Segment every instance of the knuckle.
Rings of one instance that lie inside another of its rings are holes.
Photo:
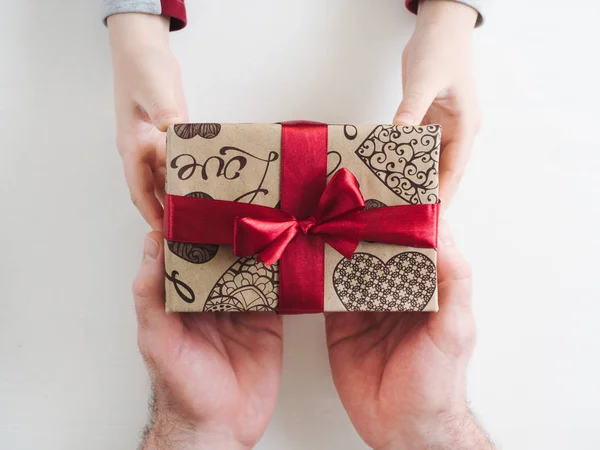
[[[119,134],[118,134],[115,139],[115,141],[116,147],[120,155],[126,155],[131,152],[132,148],[132,139],[129,137],[123,136]]]
[[[472,350],[474,348],[476,341],[476,330],[475,325],[473,320],[469,320],[463,326],[459,327],[455,334],[455,346],[463,352]]]
[[[124,138],[118,135],[117,135],[115,139],[115,144],[120,154],[124,153],[126,146]]]
[[[476,329],[474,320],[471,315],[467,320],[461,320],[451,326],[451,330],[449,330],[446,343],[448,352],[454,357],[460,357],[466,354],[470,354],[475,346],[477,337]]]
[[[131,191],[130,194],[130,199],[136,208],[139,208],[141,202],[140,197],[138,193],[134,191]]]
[[[455,168],[454,170],[450,170],[448,173],[448,177],[447,177],[450,183],[450,184],[458,186],[460,184],[463,177],[463,173],[458,169],[460,168]]]
[[[464,288],[462,292],[458,293],[459,298],[457,300],[460,304],[460,309],[463,313],[460,313],[461,319],[456,322],[452,333],[454,345],[458,351],[462,352],[472,350],[476,341],[476,328],[475,321],[471,305],[471,288],[469,274],[465,273],[463,278]]]
[[[168,119],[177,116],[177,111],[175,107],[165,105],[157,101],[153,101],[151,105],[150,112],[150,116],[153,122],[157,123]]]
[[[468,134],[473,136],[477,135],[481,128],[482,124],[482,114],[480,109],[477,103],[475,101],[465,112],[464,119],[464,131]]]
[[[145,298],[148,294],[148,283],[143,277],[138,276],[134,280],[131,287],[134,297],[139,298]]]
[[[407,46],[404,46],[402,53],[401,52],[402,61],[406,61],[407,58],[410,52],[409,49],[409,45],[405,45]]]
[[[170,65],[172,72],[172,73],[176,80],[180,80],[182,76],[182,73],[180,65],[174,57]]]
[[[463,175],[462,169],[456,164],[452,167],[446,168],[440,172],[440,177],[442,185],[445,186],[458,187],[462,181]]]
[[[137,339],[137,343],[139,351],[145,363],[149,370],[149,371],[154,372],[156,365],[155,359],[153,357],[150,350],[151,346],[148,342],[148,337],[147,333],[140,331],[139,330]]]

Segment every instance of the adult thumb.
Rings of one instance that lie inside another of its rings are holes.
[[[420,82],[418,83],[407,83],[403,94],[403,98],[394,117],[393,125],[420,125],[424,117],[437,94],[437,92],[430,85]]]

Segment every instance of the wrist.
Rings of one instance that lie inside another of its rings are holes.
[[[196,428],[190,425],[167,420],[160,420],[150,426],[146,432],[141,447],[142,450],[161,450],[165,449],[174,450],[184,449],[189,450],[248,450],[253,448],[242,444],[233,437],[224,432],[207,431],[201,428]]]
[[[376,450],[429,449],[468,449],[489,450],[495,449],[485,432],[481,429],[471,411],[466,410],[450,414],[448,413],[441,414],[434,420],[428,421],[418,420],[411,424],[408,420],[404,422],[398,436]]]
[[[476,10],[469,6],[453,0],[420,0],[418,10],[416,28],[429,28],[433,27],[438,28],[445,28],[457,31],[462,31],[470,35],[474,28],[477,20],[478,14]]]
[[[107,25],[109,32],[110,43],[113,54],[116,52],[135,53],[145,48],[169,47],[169,33],[170,19],[164,16],[138,13],[123,13],[109,16],[107,20]]]
[[[189,450],[247,450],[253,447],[241,443],[226,429],[219,430],[196,424],[177,415],[154,409],[151,413],[151,419],[144,432],[142,440],[141,450],[161,450],[165,449],[174,450],[184,449]],[[156,402],[152,406],[156,408]]]

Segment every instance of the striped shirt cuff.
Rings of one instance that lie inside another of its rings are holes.
[[[187,22],[184,0],[101,0],[102,17],[105,24],[107,18],[111,15],[121,13],[142,13],[168,16],[171,18],[170,27],[171,31],[175,31],[184,28]]]
[[[484,20],[484,15],[485,3],[489,0],[453,0],[462,3],[475,9],[478,13],[478,17],[475,26],[478,27],[483,24]],[[418,5],[418,0],[405,0],[405,3],[408,10],[417,15]]]

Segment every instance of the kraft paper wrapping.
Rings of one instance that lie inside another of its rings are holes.
[[[167,161],[166,192],[173,195],[194,196],[278,207],[280,191],[280,174],[281,124],[181,124],[170,128],[167,134]],[[390,125],[328,125],[328,179],[339,169],[345,167],[357,177],[368,208],[407,204],[438,203],[438,172],[441,132],[439,125],[420,127],[398,127]],[[437,311],[436,250],[363,242],[359,245],[352,259],[348,260],[327,245],[325,249],[325,278],[324,311]],[[277,311],[278,295],[278,263],[267,266],[251,258],[237,258],[230,247],[165,241],[166,307],[168,312],[225,311]]]

